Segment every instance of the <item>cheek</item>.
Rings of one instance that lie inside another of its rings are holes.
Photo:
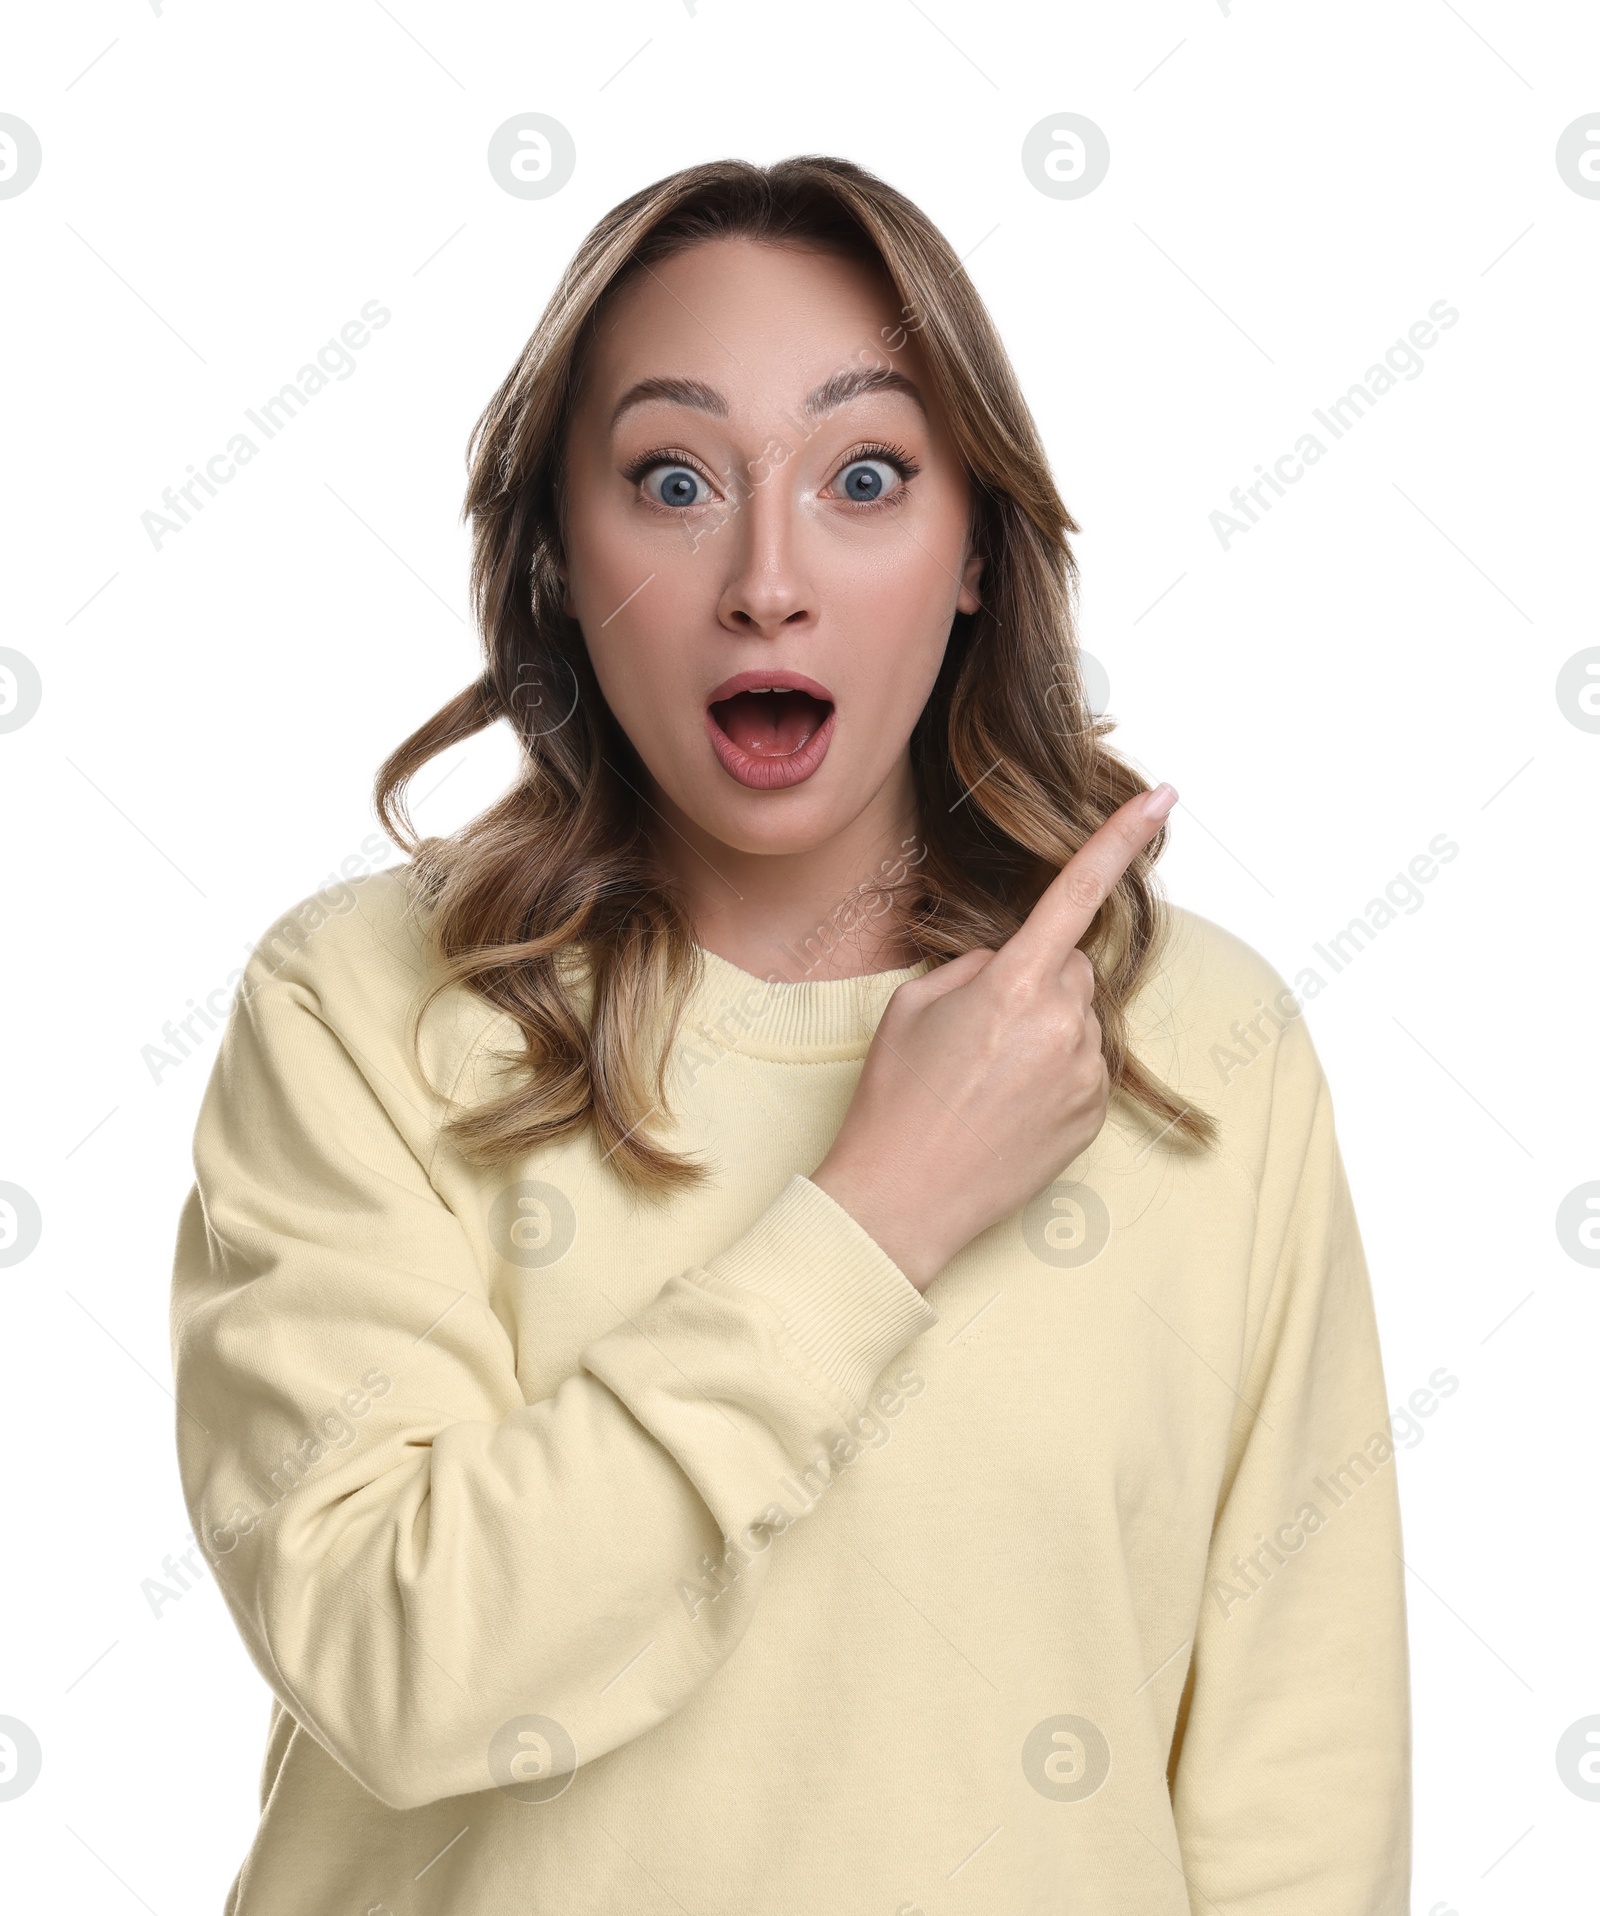
[[[968,512],[965,499],[941,483],[914,503],[883,516],[883,530],[864,545],[854,585],[864,603],[871,602],[876,612],[891,619],[906,636],[933,625],[941,642],[948,633],[948,620],[954,613],[966,548]]]
[[[852,556],[829,583],[834,604],[848,608],[844,622],[862,643],[861,664],[879,681],[888,710],[914,695],[914,687],[932,685],[949,636],[958,588],[959,545],[952,542],[948,553],[919,526],[875,542],[873,550]]]
[[[948,641],[950,597],[955,588],[941,572],[929,579],[924,568],[897,563],[883,565],[853,590],[848,621],[849,637],[837,678],[851,708],[877,715],[878,724],[855,731],[854,746],[874,760],[900,750],[937,679]]]
[[[583,609],[585,643],[603,695],[623,729],[637,745],[666,726],[681,706],[685,688],[683,664],[670,640],[672,613],[654,594],[655,583],[601,629],[604,611],[591,623],[586,605]],[[652,598],[648,614],[638,617],[645,598]]]
[[[914,643],[919,636],[945,638],[945,621],[953,603],[958,583],[929,550],[919,547],[920,533],[915,538],[905,535],[865,556],[839,584],[847,589],[853,624],[857,617],[871,619],[874,630],[894,635],[903,643]]]
[[[873,735],[874,749],[899,751],[937,680],[945,649],[944,633],[923,628],[913,632],[863,631],[860,666],[853,677],[858,707],[881,715],[882,729]]]
[[[568,559],[572,593],[586,630],[600,631],[602,623],[632,588],[621,583],[631,573],[635,573],[634,584],[651,569],[638,570],[636,551],[624,523],[599,500],[581,499],[569,509],[562,536]]]
[[[570,514],[565,530],[570,610],[579,622],[598,679],[619,720],[628,709],[648,713],[670,679],[673,654],[663,637],[682,626],[686,613],[700,603],[692,568],[676,548],[660,553],[643,553],[631,527],[603,509],[579,509]]]

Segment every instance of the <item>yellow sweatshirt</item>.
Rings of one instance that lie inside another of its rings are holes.
[[[1190,1156],[1118,1103],[1097,1141],[1031,1203],[969,1244],[921,1294],[853,1219],[809,1180],[843,1117],[874,1025],[904,972],[770,986],[709,953],[674,1055],[675,1146],[706,1153],[715,1178],[668,1203],[632,1202],[588,1138],[485,1173],[441,1141],[442,1090],[481,1097],[520,1036],[506,1017],[455,988],[422,1020],[419,1074],[407,1028],[427,963],[404,872],[384,872],[303,902],[260,941],[241,985],[197,1124],[194,1187],[179,1224],[172,1315],[179,1461],[188,1508],[244,1642],[274,1696],[257,1831],[225,1916],[748,1916],[1405,1916],[1409,1873],[1408,1681],[1395,1469],[1369,1285],[1323,1076],[1298,1007],[1276,972],[1239,939],[1187,911],[1132,1012],[1138,1054],[1221,1125],[1221,1149]]]

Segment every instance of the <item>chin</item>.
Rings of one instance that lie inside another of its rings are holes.
[[[762,795],[720,792],[713,796],[700,790],[683,809],[703,831],[731,849],[745,854],[775,857],[799,855],[818,849],[847,828],[864,808],[864,802],[852,806],[839,794],[794,789]]]

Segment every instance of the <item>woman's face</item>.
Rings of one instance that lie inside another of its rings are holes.
[[[638,275],[618,294],[593,342],[569,436],[563,521],[567,612],[579,620],[601,689],[656,786],[650,796],[669,820],[747,853],[801,853],[825,844],[876,805],[910,802],[908,739],[938,674],[955,613],[975,611],[980,562],[968,549],[969,488],[960,459],[892,290],[869,270],[833,255],[736,239],[699,243]]]

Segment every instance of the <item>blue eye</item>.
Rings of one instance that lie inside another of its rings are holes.
[[[645,485],[657,503],[670,507],[689,507],[702,503],[704,482],[698,473],[683,465],[660,465],[645,476]]]
[[[850,462],[841,475],[841,488],[845,497],[854,501],[868,503],[878,499],[893,488],[901,476],[887,461],[875,459],[861,459]]]

